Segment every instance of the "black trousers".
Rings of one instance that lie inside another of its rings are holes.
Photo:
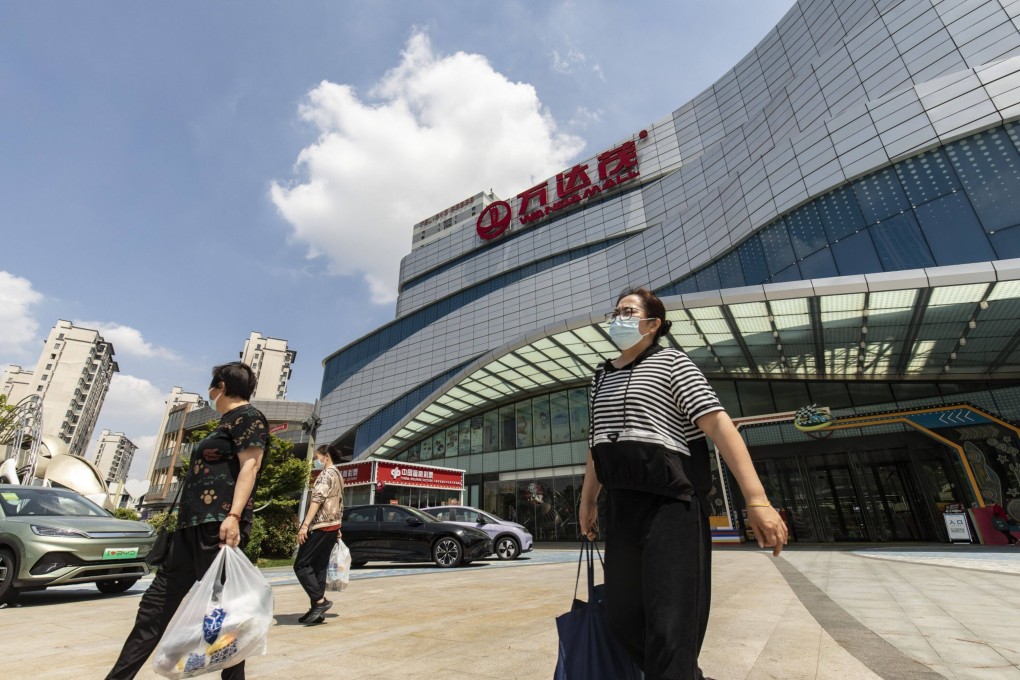
[[[158,570],[152,583],[142,596],[135,623],[107,680],[133,679],[154,650],[177,609],[193,584],[202,578],[219,552],[219,523],[209,523],[179,530],[174,533],[165,562]],[[221,678],[233,680],[243,680],[245,676],[245,661],[221,671]],[[246,533],[242,531],[242,545],[248,542]]]
[[[611,630],[645,674],[646,680],[696,680],[704,677],[698,665],[698,658],[707,627],[711,592],[711,535],[707,517],[696,498],[688,501],[634,491],[609,490],[606,509],[605,602]]]
[[[308,534],[306,541],[299,547],[294,566],[294,571],[300,584],[308,595],[313,605],[325,597],[328,565],[331,553],[338,540],[338,531],[330,531],[314,530]]]

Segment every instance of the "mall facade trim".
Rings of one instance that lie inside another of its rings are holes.
[[[754,416],[813,400],[838,409],[891,409],[925,400],[936,405],[967,394],[1010,423],[1020,418],[1014,393],[1020,368],[1015,279],[1020,244],[1020,3],[1003,0],[801,0],[751,52],[712,86],[665,117],[507,201],[488,202],[477,220],[418,243],[402,261],[396,319],[324,359],[319,440],[342,443],[359,455],[437,461],[435,442],[457,446],[449,466],[465,470],[466,500],[505,515],[527,507],[538,530],[544,504],[557,497],[549,538],[568,537],[586,443],[581,418],[588,375],[608,346],[597,321],[624,289],[641,284],[659,292],[681,321],[669,341],[686,350],[718,387],[733,417]],[[841,531],[826,525],[848,493],[892,517],[892,506],[933,504],[929,487],[966,483],[962,462],[942,461],[926,482],[917,461],[939,458],[905,431],[897,453],[862,447],[846,479],[832,438],[819,464],[803,434],[797,466],[812,504],[813,540],[840,540]],[[739,532],[739,503],[721,472],[716,485],[723,505],[715,525]],[[886,322],[907,334],[894,341],[871,343],[866,317],[887,308]],[[909,501],[894,502],[867,480],[893,474]],[[591,321],[575,335],[598,352],[566,347],[560,335],[587,315]],[[957,502],[982,506],[986,500],[974,484],[949,494]],[[1014,501],[1008,463],[998,473],[1002,505]],[[807,306],[802,314],[776,312],[785,291]],[[828,280],[847,290],[808,296],[803,290]],[[937,527],[902,529],[897,534],[938,539]],[[761,307],[712,306],[704,301],[737,301],[743,295]],[[486,368],[506,348],[526,348],[505,363]],[[966,272],[954,288],[952,271]]]

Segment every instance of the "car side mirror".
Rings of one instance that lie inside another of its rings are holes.
[[[480,517],[479,517],[476,524],[483,525],[487,523],[485,519]]]
[[[411,526],[421,526],[425,523],[420,519],[415,517],[407,518],[407,523]]]

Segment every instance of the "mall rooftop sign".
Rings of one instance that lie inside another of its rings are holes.
[[[491,240],[503,235],[516,219],[520,225],[529,225],[572,208],[595,200],[604,193],[638,178],[640,173],[637,145],[633,139],[596,156],[596,167],[591,168],[588,163],[577,165],[519,194],[515,216],[513,207],[508,201],[497,201],[490,204],[479,214],[476,224],[477,234],[484,240]],[[648,130],[642,130],[637,137],[642,141],[648,137]]]

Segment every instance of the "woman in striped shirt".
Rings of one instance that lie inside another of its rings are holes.
[[[744,442],[704,376],[684,352],[657,344],[670,328],[662,302],[647,289],[635,289],[620,295],[614,312],[607,316],[610,335],[622,354],[601,366],[593,377],[588,457],[580,507],[581,531],[593,540],[597,529],[596,500],[602,487],[606,487],[606,607],[612,630],[649,679],[697,680],[704,677],[697,662],[708,621],[710,592],[711,548],[707,495],[712,485],[706,433],[713,440],[746,499],[748,521],[762,547],[769,546],[777,557],[788,539],[785,525],[767,499]]]

